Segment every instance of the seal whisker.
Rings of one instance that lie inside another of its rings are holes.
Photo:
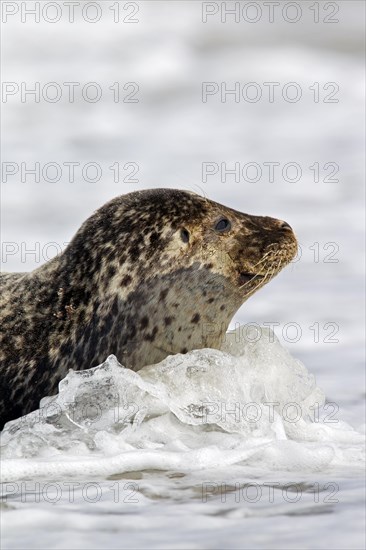
[[[268,277],[269,273],[271,278],[273,275],[279,268],[274,269],[270,274],[270,268],[267,268],[266,274],[262,275],[261,274],[261,279],[259,283],[251,292],[254,292],[259,286],[264,285],[266,280],[268,279]],[[267,252],[258,263],[254,265],[252,269],[253,269],[258,266],[263,264],[267,258],[269,254],[272,254],[272,252]],[[241,289],[248,285],[252,283],[252,279],[241,285]],[[280,254],[278,250],[275,254],[275,258]]]
[[[270,254],[273,254],[273,251],[267,251],[262,257],[256,264],[254,264],[252,269],[256,268],[259,265],[263,264]],[[280,252],[276,251],[275,250],[275,254],[277,254]]]
[[[271,271],[270,266],[257,285],[248,293],[249,295],[254,293],[259,287],[264,285],[265,284],[267,280],[271,279],[279,270],[282,262],[283,261],[281,257],[280,256],[280,260],[276,267],[274,267]]]
[[[260,281],[253,289],[249,290],[248,294],[247,295],[248,297],[254,293],[260,286],[263,286],[268,278],[269,273],[268,270],[265,276],[263,276],[263,277]]]
[[[251,267],[251,271],[252,270],[263,263],[265,263],[264,262],[268,256],[268,255],[272,253],[270,250],[269,252],[265,253],[259,261]],[[231,257],[230,253],[227,253],[230,259],[233,264],[236,264],[235,260]]]

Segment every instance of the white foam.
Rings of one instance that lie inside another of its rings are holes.
[[[301,363],[292,357],[268,328],[244,330],[242,326],[238,331],[228,334],[221,351],[210,349],[196,350],[184,355],[170,356],[160,363],[136,372],[123,368],[112,354],[102,365],[86,371],[72,371],[60,382],[58,395],[42,399],[40,410],[7,424],[2,434],[2,476],[4,481],[38,477],[104,476],[122,472],[148,469],[190,471],[240,464],[284,471],[320,471],[330,466],[350,465],[356,467],[363,464],[363,436],[346,423],[324,414],[325,397],[314,378]]]

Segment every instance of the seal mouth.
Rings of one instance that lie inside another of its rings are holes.
[[[239,276],[239,281],[240,285],[243,285],[248,283],[252,281],[256,281],[264,278],[264,275],[254,274],[256,273],[241,272]]]

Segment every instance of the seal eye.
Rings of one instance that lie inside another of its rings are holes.
[[[230,230],[231,229],[231,225],[230,221],[226,218],[221,218],[216,224],[215,226],[215,230],[219,232],[225,232]]]
[[[180,233],[181,238],[184,243],[188,243],[189,241],[190,235],[187,229],[182,229]]]

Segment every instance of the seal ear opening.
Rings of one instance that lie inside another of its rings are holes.
[[[182,228],[180,233],[181,239],[184,243],[188,243],[189,241],[190,235],[188,230],[184,228]]]

